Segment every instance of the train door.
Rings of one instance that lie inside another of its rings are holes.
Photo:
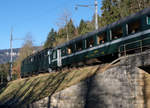
[[[47,53],[48,53],[47,59],[48,59],[47,63],[48,61],[47,69],[48,67],[48,72],[52,72],[51,65],[51,61],[52,63],[51,58],[52,52],[51,51],[53,50],[49,49]]]
[[[62,62],[61,53],[61,49],[57,49],[57,66],[60,67],[62,66]]]
[[[48,62],[50,66],[51,63],[51,50],[48,50]]]

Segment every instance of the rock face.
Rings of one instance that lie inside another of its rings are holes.
[[[150,82],[149,77],[145,78],[147,75],[149,76],[148,72],[146,72],[142,69],[138,67],[142,66],[144,67],[149,64],[150,64],[150,62],[148,62],[149,58],[145,58],[150,56],[149,55],[142,57],[138,55],[137,55],[133,57],[128,57],[120,61],[120,64],[107,70],[104,72],[99,72],[91,77],[79,83],[64,90],[54,94],[50,97],[47,97],[36,102],[26,107],[31,108],[150,108],[150,103],[149,105],[150,100],[150,96],[148,96],[150,93],[150,86],[149,82]]]
[[[127,70],[125,66],[117,66],[119,67],[112,68],[102,73],[97,74],[94,76],[84,81],[83,81],[76,85],[70,87],[62,91],[55,94],[54,93],[52,97],[47,97],[34,103],[29,107],[31,108],[144,108],[144,103],[143,84],[143,80],[142,82],[143,76],[143,71],[137,68],[132,69],[130,72],[133,71],[131,75]]]

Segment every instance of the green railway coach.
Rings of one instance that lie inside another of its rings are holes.
[[[112,55],[126,54],[135,51],[135,52],[140,49],[141,50],[148,48],[150,44],[150,8],[146,8],[146,9],[131,15],[111,24],[108,25],[102,28],[86,34],[71,40],[63,44],[52,49],[48,49],[42,50],[42,51],[28,57],[22,62],[22,67],[21,72],[22,70],[22,74],[24,77],[24,73],[38,72],[42,70],[55,69],[59,67],[62,67],[70,65],[81,61],[85,61],[94,58],[101,58]],[[34,58],[33,62],[32,58]]]

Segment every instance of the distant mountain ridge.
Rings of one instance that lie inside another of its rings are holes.
[[[0,64],[2,64],[6,63],[10,61],[10,49],[3,49],[1,50],[0,51]],[[13,55],[12,53],[13,57],[13,61],[15,61],[19,55],[19,52],[20,48],[14,48],[13,51]]]
[[[0,50],[0,64],[8,63],[10,60],[10,49],[4,49]],[[13,48],[13,55],[12,53],[13,57],[13,62],[16,61],[17,57],[19,56],[19,52],[21,48]],[[35,46],[34,48],[34,52],[36,52],[40,50],[42,48],[38,46]]]

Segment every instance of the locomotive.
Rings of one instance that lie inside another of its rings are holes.
[[[119,55],[124,55],[139,51],[140,50],[144,51],[144,50],[149,48],[150,42],[150,8],[147,8],[143,10],[131,15],[124,18],[120,20],[106,26],[102,28],[86,34],[73,39],[65,43],[54,48],[48,48],[31,55],[26,58],[22,61],[21,68],[21,76],[24,77],[39,73],[43,71],[49,71],[64,67],[69,65],[83,61],[89,60],[95,58],[102,59],[108,57],[106,56]]]

